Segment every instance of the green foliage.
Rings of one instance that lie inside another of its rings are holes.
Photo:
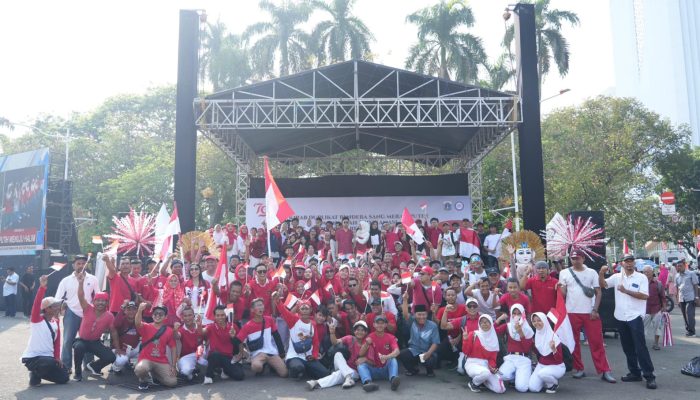
[[[371,52],[369,43],[374,38],[366,25],[358,18],[351,13],[355,0],[332,0],[328,2],[316,0],[310,3],[316,8],[330,14],[331,19],[321,21],[316,25],[311,34],[311,47],[315,52],[318,66],[326,65],[327,61],[332,64],[350,59],[366,59]]]
[[[219,21],[214,24],[207,24],[203,45],[205,53],[200,61],[200,76],[210,82],[215,92],[244,85],[253,74],[249,50],[245,47],[241,36],[228,33],[225,24]]]

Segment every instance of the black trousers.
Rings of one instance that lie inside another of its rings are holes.
[[[681,309],[685,324],[686,332],[689,334],[695,334],[695,309],[696,307],[694,301],[688,302],[680,302],[679,304]]]
[[[418,367],[422,365],[426,368],[426,373],[432,373],[437,364],[437,354],[433,353],[430,358],[431,359],[426,360],[426,364],[422,364],[418,355],[413,355],[409,348],[401,350],[398,358],[405,370],[415,373],[418,372]]]
[[[22,361],[30,372],[34,373],[38,378],[59,384],[66,384],[69,380],[69,375],[67,369],[61,367],[58,361],[54,357],[37,356],[39,357],[23,358]]]
[[[650,379],[654,378],[654,367],[647,347],[642,316],[629,321],[618,321],[618,331],[623,349],[627,362],[629,372],[634,375]]]
[[[245,377],[244,370],[240,363],[231,364],[231,358],[219,352],[210,352],[207,357],[208,365],[207,364],[206,376],[210,378],[214,378],[214,370],[218,368],[222,369],[224,373],[232,379],[238,381],[242,381]]]
[[[83,360],[86,353],[90,353],[96,356],[98,360],[92,362],[93,368],[98,372],[106,366],[112,363],[116,360],[115,354],[99,340],[89,341],[81,339],[76,339],[73,344],[74,356],[74,364],[77,374],[82,366]]]
[[[298,358],[292,358],[286,361],[289,372],[289,376],[293,378],[302,377],[306,375],[312,379],[319,379],[331,374],[323,365],[320,361],[316,360],[309,361]]]
[[[438,362],[440,363],[444,361],[449,361],[454,362],[458,361],[460,350],[454,351],[448,337],[442,340],[437,350],[438,358]]]
[[[31,313],[31,310],[33,303],[35,295],[34,291],[30,290],[26,291],[22,289],[22,310],[25,316],[25,317],[29,317]]]
[[[10,295],[4,296],[6,312],[5,310],[5,316],[8,317],[15,317],[16,313],[16,300],[17,296],[16,294],[12,294]]]

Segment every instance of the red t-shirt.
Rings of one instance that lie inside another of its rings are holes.
[[[475,332],[470,332],[466,339],[463,342],[463,352],[467,358],[474,358],[487,360],[490,368],[497,368],[497,359],[498,351],[489,351],[484,348],[481,344],[479,339]]]
[[[354,235],[352,230],[348,229],[341,228],[336,231],[335,236],[337,244],[337,254],[344,254],[348,257],[353,254],[353,244],[352,240]]]
[[[359,357],[360,349],[362,345],[362,342],[350,334],[339,339],[348,349],[350,353],[350,357],[347,361],[348,366],[357,371],[357,360]],[[370,346],[365,358],[373,360],[375,358],[374,355],[373,350]]]
[[[380,338],[377,334],[377,332],[371,332],[368,336],[372,341],[372,347],[374,351],[374,359],[373,359],[375,366],[382,366],[384,365],[379,358],[380,355],[386,355],[391,353],[398,348],[398,343],[396,337],[386,331]]]
[[[478,313],[474,318],[470,318],[467,314],[464,327],[467,332],[467,334],[474,331],[478,329],[478,320],[480,315]],[[462,319],[464,316],[458,318],[447,320],[454,328],[453,330],[449,331],[452,338],[456,337],[461,332],[462,324]],[[457,335],[453,335],[452,332],[457,332]],[[463,337],[463,340],[466,340],[466,337]]]
[[[102,334],[110,329],[114,320],[114,316],[110,312],[105,310],[99,318],[97,318],[94,305],[88,304],[87,308],[83,309],[83,315],[79,330],[79,335],[81,339],[91,341],[100,339]]]
[[[110,287],[110,292],[109,311],[115,313],[119,312],[125,300],[131,300],[131,292],[125,281],[120,273],[116,273],[112,278],[108,278]],[[137,281],[129,275],[126,279],[127,281],[136,294]]]
[[[211,323],[206,326],[205,334],[207,338],[211,352],[217,352],[222,354],[229,358],[233,356],[234,347],[229,333],[233,325],[232,323],[227,323],[225,327],[221,327],[215,323]]]
[[[556,288],[558,280],[548,275],[544,282],[538,277],[529,278],[525,288],[531,290],[532,296],[532,309],[528,312],[532,313],[537,312],[547,313],[556,306]]]
[[[135,324],[132,320],[130,323],[122,311],[115,318],[112,325],[117,332],[119,336],[119,340],[121,349],[126,350],[128,344],[131,348],[136,348],[140,340],[140,336],[136,329]]]
[[[177,350],[172,328],[168,326],[159,338],[145,345],[139,354],[138,360],[140,361],[144,359],[154,362],[168,364],[168,359],[166,355],[166,348],[170,347],[173,354]],[[153,324],[145,323],[141,327],[136,329],[142,338],[142,343],[149,341],[157,332],[159,328],[156,328]]]
[[[505,308],[505,312],[508,314],[510,313],[510,309],[513,304],[518,304],[522,305],[526,313],[530,315],[530,303],[526,294],[520,293],[517,299],[513,298],[509,292],[500,297],[499,302],[501,306]]]
[[[455,310],[448,312],[447,317],[448,321],[459,318],[462,316],[467,314],[466,308],[464,304],[455,304]],[[440,307],[438,310],[436,315],[437,321],[441,321],[444,313],[445,313],[446,307]],[[460,333],[460,329],[457,328],[449,331],[448,333],[452,338],[457,337]]]
[[[388,321],[387,327],[387,331],[396,332],[397,328],[397,324],[395,315],[391,312],[385,311],[384,314]],[[374,332],[374,320],[377,314],[373,313],[368,313],[370,314],[366,314],[365,321],[368,325],[370,332]],[[390,326],[393,329],[389,329]]]
[[[392,269],[397,269],[401,266],[400,265],[402,262],[407,263],[412,259],[410,255],[405,251],[401,251],[401,252],[393,254],[392,259],[391,265]]]
[[[180,356],[184,356],[188,354],[195,353],[198,346],[202,343],[202,339],[199,332],[196,328],[192,331],[188,330],[184,324],[179,328],[180,339],[181,345]]]
[[[271,301],[271,296],[274,291],[276,291],[277,285],[280,281],[277,279],[268,279],[265,284],[261,285],[255,280],[250,281],[249,285],[251,289],[251,299],[260,298],[264,301],[264,315],[269,316],[272,314]]]

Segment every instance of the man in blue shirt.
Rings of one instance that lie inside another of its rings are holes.
[[[440,343],[439,330],[438,325],[434,322],[428,319],[428,311],[425,305],[415,305],[415,315],[411,315],[408,319],[407,322],[410,327],[410,337],[408,343],[408,348],[402,350],[398,357],[405,369],[408,376],[416,375],[419,371],[419,365],[423,365],[426,369],[427,376],[431,377],[435,376],[433,371],[437,364],[437,355],[436,351]],[[403,315],[409,315],[408,304],[408,299],[404,298],[402,306]]]

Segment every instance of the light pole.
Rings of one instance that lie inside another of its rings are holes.
[[[21,123],[17,123],[11,122],[11,125],[22,126],[33,130],[47,137],[63,140],[65,145],[65,151],[64,174],[64,180],[68,180],[69,153],[69,142],[78,138],[70,135],[70,128],[66,128],[66,132],[65,135],[53,135],[47,133],[35,126]]]

